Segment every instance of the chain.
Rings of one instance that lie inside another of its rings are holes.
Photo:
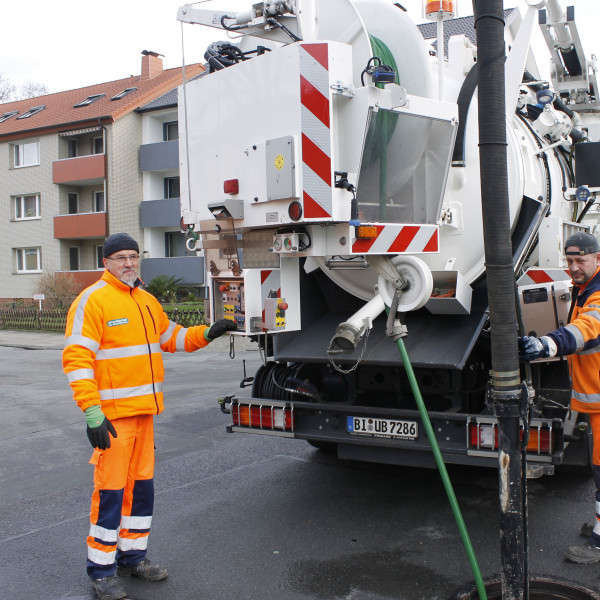
[[[363,339],[363,346],[360,355],[355,363],[350,369],[346,370],[342,368],[335,363],[330,356],[329,361],[335,370],[343,374],[348,374],[354,371],[358,366],[362,359],[367,345],[367,341],[370,333],[370,329],[371,328],[367,327],[366,332]]]

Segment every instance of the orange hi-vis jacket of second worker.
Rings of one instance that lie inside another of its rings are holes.
[[[571,408],[581,413],[593,413],[600,412],[600,269],[597,269],[595,274],[585,285],[581,286],[574,284],[575,295],[571,314],[568,325],[546,334],[556,342],[558,356],[568,356],[571,375]]]
[[[63,366],[78,406],[83,410],[93,405],[99,405],[109,420],[145,414],[159,414],[163,409],[163,389],[164,369],[161,352],[194,351],[210,343],[204,337],[205,326],[185,328],[171,321],[156,298],[139,287],[130,288],[106,270],[100,281],[84,290],[71,305],[68,313],[63,354]]]

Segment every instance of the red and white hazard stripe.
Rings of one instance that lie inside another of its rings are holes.
[[[303,210],[305,218],[332,218],[332,183],[331,138],[331,110],[329,80],[329,68],[328,45],[324,43],[308,43],[299,45],[300,59],[300,88],[301,110],[303,197]]]
[[[567,281],[571,280],[571,276],[569,273],[568,269],[554,269],[530,268],[517,281],[518,285],[525,285],[549,283],[555,281]]]
[[[411,225],[391,224],[389,225],[376,225],[377,236],[370,239],[354,239],[352,246],[352,254],[386,254],[391,253],[395,254],[408,253],[439,253],[439,230],[437,225]],[[355,229],[350,228],[352,237]]]

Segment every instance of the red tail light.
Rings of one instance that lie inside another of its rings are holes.
[[[287,431],[294,431],[294,421],[293,408],[282,408],[262,405],[242,404],[234,403],[231,408],[232,419],[233,425],[262,429],[267,429]]]
[[[469,448],[498,450],[498,425],[493,423],[475,423],[473,422],[469,424]],[[554,434],[548,427],[532,426],[529,433],[529,440],[527,446],[527,451],[531,453],[544,454],[552,454],[554,446]],[[521,428],[520,438],[522,441],[523,435],[523,431]]]

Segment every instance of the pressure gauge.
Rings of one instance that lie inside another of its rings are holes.
[[[578,201],[582,202],[586,202],[588,199],[590,195],[590,190],[585,186],[581,186],[576,190],[575,195]]]

